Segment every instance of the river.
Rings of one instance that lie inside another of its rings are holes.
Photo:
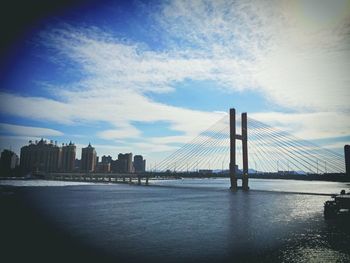
[[[150,187],[124,184],[103,184],[45,181],[41,180],[0,180],[1,200],[2,254],[14,262],[26,260],[41,262],[85,261],[98,262],[350,262],[350,231],[349,222],[339,221],[325,221],[323,217],[323,203],[330,198],[327,194],[338,193],[342,189],[349,190],[350,184],[344,183],[309,181],[250,179],[251,190],[247,192],[240,191],[232,192],[228,190],[229,179],[210,179],[156,180],[150,181]]]

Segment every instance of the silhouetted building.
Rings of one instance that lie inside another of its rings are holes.
[[[212,174],[213,172],[213,170],[209,169],[200,169],[198,172],[201,174]]]
[[[108,156],[104,155],[101,157],[101,162],[104,163],[112,163],[112,158],[109,154]]]
[[[289,175],[298,174],[296,172],[292,170],[293,171],[289,171],[287,170],[288,171],[281,170],[277,171],[278,174]]]
[[[74,166],[74,170],[76,171],[80,171],[81,169],[81,160],[77,159],[75,159]]]
[[[61,170],[64,172],[71,172],[74,170],[75,166],[76,148],[76,147],[71,141],[70,143],[62,146],[61,166]]]
[[[19,160],[18,156],[13,152],[9,150],[6,149],[2,151],[0,159],[0,175],[3,176],[11,176],[11,170],[12,170],[18,166]]]
[[[118,161],[117,165],[118,169],[117,169],[119,173],[132,173],[133,171],[132,154],[133,153],[128,153],[124,154],[120,153],[119,155],[118,153]]]
[[[100,173],[109,173],[111,170],[111,164],[109,163],[99,162],[101,163],[98,163],[96,167],[96,171]]]
[[[96,156],[96,152],[94,147],[92,147],[90,143],[89,144],[87,147],[83,148],[82,147],[81,165],[81,170],[85,172],[94,172],[96,167],[96,160],[97,160]]]
[[[118,161],[119,160],[111,160],[111,161],[110,165],[111,164],[110,168],[112,173],[117,173],[119,172]]]
[[[146,160],[144,160],[142,155],[135,155],[134,158],[134,164],[133,162],[134,167],[134,171],[137,172],[145,172],[146,162]]]
[[[38,143],[36,140],[34,144],[31,140],[28,145],[21,148],[20,159],[20,166],[23,172],[25,173],[37,171],[46,172],[53,172],[59,170],[61,153],[61,148],[54,144],[51,140],[49,144],[46,140],[41,139]]]
[[[345,145],[344,148],[345,158],[346,174],[348,176],[350,176],[350,145]]]

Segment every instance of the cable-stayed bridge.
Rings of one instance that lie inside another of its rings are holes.
[[[153,168],[153,172],[170,172],[185,173],[202,172],[200,173],[211,172],[224,173],[225,171],[230,173],[231,183],[231,188],[237,188],[237,175],[241,174],[243,178],[243,188],[248,190],[248,174],[257,173],[296,174],[345,174],[345,168],[344,156],[328,149],[319,146],[311,142],[297,137],[285,131],[270,126],[252,118],[248,118],[246,112],[236,118],[235,110],[231,108],[229,117],[225,116],[201,133],[191,141],[184,145],[159,163]]]
[[[248,117],[246,112],[236,116],[236,109],[230,109],[230,114],[223,117],[193,139],[168,156],[145,173],[64,173],[50,173],[42,175],[47,179],[62,180],[102,181],[117,182],[131,182],[136,179],[141,185],[141,178],[145,179],[147,185],[149,177],[169,177],[187,175],[192,176],[204,176],[213,175],[230,176],[231,189],[240,189],[249,190],[248,181],[249,176],[265,178],[293,178],[308,174],[308,178],[327,179],[332,178],[349,180],[350,176],[345,176],[346,171],[344,156],[328,149],[319,146],[311,142],[297,137],[285,131],[275,128],[253,118]],[[237,184],[237,179],[242,179],[242,187]]]

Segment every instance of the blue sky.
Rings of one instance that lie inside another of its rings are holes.
[[[68,7],[40,20],[13,45],[11,50],[3,61],[0,74],[0,149],[11,148],[16,152],[31,139],[44,138],[56,140],[60,143],[75,142],[78,147],[78,157],[82,147],[90,142],[95,146],[99,155],[109,154],[115,157],[120,152],[130,152],[142,154],[152,163],[160,160],[219,119],[233,106],[240,112],[247,111],[250,116],[303,138],[311,140],[341,153],[343,145],[349,142],[350,130],[349,107],[350,93],[349,89],[350,77],[348,73],[350,62],[349,34],[350,30],[350,1],[332,1],[332,6],[326,1],[193,1],[93,1]]]

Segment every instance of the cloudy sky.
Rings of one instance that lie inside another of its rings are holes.
[[[350,139],[350,0],[260,1],[203,1],[95,1],[91,0],[40,8],[27,3],[22,9],[34,15],[23,18],[14,6],[3,10],[11,20],[1,21],[6,32],[2,45],[5,51],[1,53],[0,82],[0,149],[9,148],[17,152],[31,139],[45,138],[64,143],[71,141],[77,144],[80,158],[80,148],[91,142],[96,148],[98,155],[111,154],[114,158],[120,152],[130,152],[142,154],[152,163],[163,158],[225,115],[232,106],[240,112],[247,111],[251,117],[342,153],[342,148]]]

